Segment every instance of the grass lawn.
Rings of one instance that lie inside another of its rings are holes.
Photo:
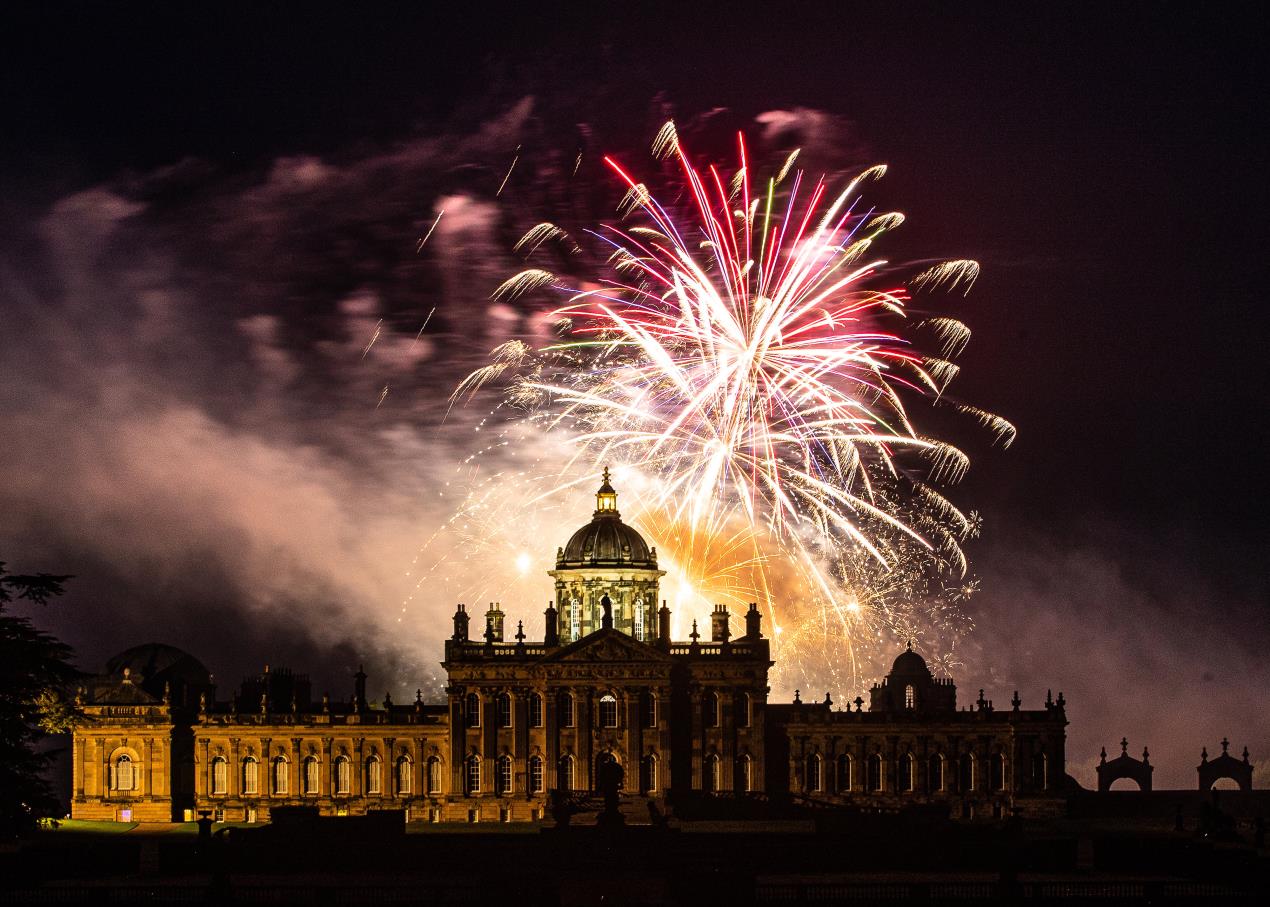
[[[103,820],[92,820],[60,819],[55,826],[50,822],[43,825],[44,830],[63,832],[89,832],[99,834],[104,833],[108,834],[123,833],[138,827],[139,823],[135,822],[122,822]]]

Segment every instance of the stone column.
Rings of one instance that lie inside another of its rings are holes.
[[[560,741],[560,731],[557,714],[560,690],[547,687],[543,692],[544,725],[546,748],[545,747],[544,784],[546,791],[552,791],[557,785],[557,767],[561,752]]]
[[[320,772],[320,797],[328,800],[333,797],[334,779],[333,775],[334,769],[333,737],[322,737],[324,770]]]
[[[303,793],[302,778],[301,774],[303,770],[302,738],[291,738],[292,750],[289,771],[288,798],[294,798],[301,797]]]

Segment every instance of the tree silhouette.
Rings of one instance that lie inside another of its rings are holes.
[[[63,583],[70,577],[47,574],[23,575],[9,574],[0,560],[0,840],[9,839],[33,829],[40,818],[53,815],[59,804],[42,773],[54,754],[36,751],[38,742],[48,734],[67,732],[73,724],[75,711],[65,695],[66,686],[81,675],[70,663],[71,648],[51,635],[36,628],[28,618],[6,614],[6,606],[17,598],[42,605],[63,592]]]

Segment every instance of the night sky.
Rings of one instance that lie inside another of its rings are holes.
[[[129,645],[157,639],[195,652],[229,686],[268,660],[310,671],[341,694],[358,659],[397,698],[434,679],[453,601],[428,602],[405,629],[389,622],[405,565],[444,514],[432,487],[472,447],[471,413],[440,423],[445,395],[490,348],[519,329],[487,297],[516,266],[508,251],[524,226],[569,210],[607,217],[620,194],[595,165],[602,152],[644,163],[654,130],[672,115],[698,155],[727,159],[737,128],[774,150],[796,138],[811,164],[837,172],[886,161],[876,201],[909,217],[887,244],[893,261],[974,257],[984,274],[952,311],[974,329],[957,394],[1017,423],[1019,440],[1003,452],[972,431],[961,438],[975,463],[952,499],[985,515],[984,536],[968,550],[983,591],[966,606],[976,628],[961,645],[961,702],[985,686],[1000,705],[1018,688],[1027,708],[1062,688],[1070,705],[1069,771],[1088,785],[1099,746],[1150,745],[1159,787],[1192,786],[1201,745],[1213,751],[1224,734],[1259,761],[1257,786],[1270,784],[1270,688],[1265,457],[1266,62],[1262,13],[1230,3],[1180,13],[1155,5],[909,5],[839,4],[685,12],[689,4],[569,12],[538,4],[513,14],[466,4],[440,14],[425,4],[346,8],[45,4],[1,13],[4,125],[0,158],[0,556],[15,570],[75,573],[70,593],[36,618],[75,646],[88,670]],[[442,206],[448,215],[422,254],[414,246]],[[518,147],[521,158],[502,198],[493,197]],[[385,335],[365,359],[359,357],[379,318]],[[576,181],[563,180],[580,148],[586,161]],[[409,343],[433,306],[437,313],[419,345]],[[502,603],[538,618],[542,602]]]

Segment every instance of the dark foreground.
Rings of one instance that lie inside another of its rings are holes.
[[[71,823],[0,854],[0,903],[176,904],[341,904],[684,905],[802,903],[863,905],[916,901],[927,904],[1270,904],[1270,857],[1247,821],[1214,830],[1160,815],[1110,816],[1077,808],[1070,819],[966,825],[926,817],[870,815],[764,822],[683,822],[664,827],[404,826],[394,813],[377,817],[310,820],[254,827],[220,827],[204,839],[190,826],[141,826],[127,831]]]

